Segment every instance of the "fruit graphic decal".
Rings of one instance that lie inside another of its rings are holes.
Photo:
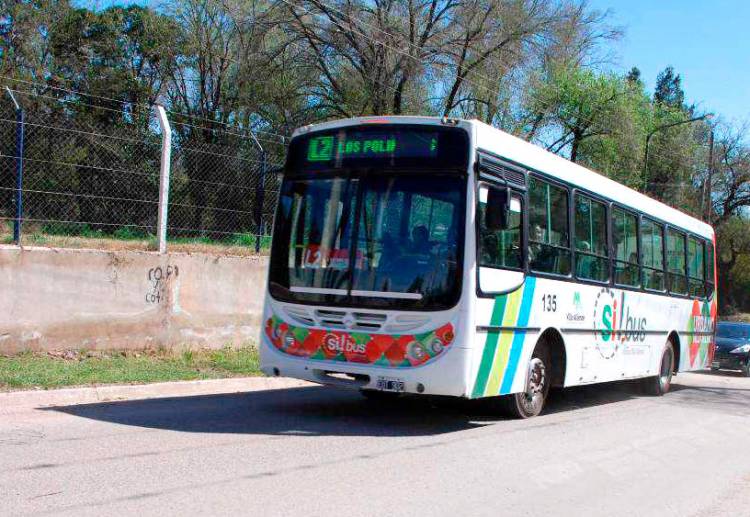
[[[313,359],[342,361],[390,367],[414,367],[425,363],[440,354],[451,345],[455,337],[453,325],[448,323],[431,332],[412,335],[388,335],[326,330],[292,326],[274,315],[266,321],[265,334],[276,349],[290,355]]]
[[[688,322],[688,334],[690,335],[689,350],[689,355],[690,367],[692,368],[705,366],[711,359],[711,334],[716,314],[716,304],[705,301],[694,300],[690,318]],[[699,363],[695,363],[699,357]]]

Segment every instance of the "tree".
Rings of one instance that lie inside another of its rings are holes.
[[[541,43],[541,39],[553,23],[558,13],[549,3],[538,0],[511,2],[486,2],[476,0],[463,3],[457,11],[452,37],[445,48],[449,72],[444,74],[446,91],[442,114],[447,117],[458,107],[467,101],[484,104],[488,109],[487,119],[492,120],[491,114],[497,109],[498,84],[492,84],[492,77],[501,78],[519,65],[519,58],[534,41]],[[483,75],[471,76],[476,71],[485,72],[489,77]],[[462,90],[468,92],[467,96],[460,96]]]
[[[75,156],[59,157],[61,150],[55,150],[60,162],[78,163],[75,175],[60,173],[60,181],[74,181],[78,190],[85,194],[76,198],[79,218],[94,227],[103,224],[105,228],[129,221],[140,224],[153,219],[153,207],[147,202],[133,202],[123,206],[114,198],[139,198],[155,190],[155,182],[142,175],[113,175],[112,169],[143,169],[143,160],[149,160],[153,171],[157,169],[158,149],[147,142],[154,137],[150,129],[152,105],[164,90],[176,61],[173,44],[178,29],[171,18],[139,6],[109,8],[96,12],[85,9],[71,9],[50,30],[52,61],[48,80],[49,96],[59,98],[70,111],[58,111],[55,116],[65,116],[67,125],[74,125],[82,131],[75,133],[76,143],[68,150]],[[90,95],[77,95],[72,91],[85,92]]]
[[[718,257],[719,299],[721,312],[725,313],[740,309],[745,312],[750,311],[750,297],[747,289],[750,285],[750,233],[748,229],[750,221],[746,216],[735,215],[725,220],[718,233],[717,246]]]
[[[620,85],[621,93],[610,109],[600,115],[599,125],[609,128],[610,132],[582,141],[579,150],[579,161],[586,166],[633,188],[639,189],[643,188],[642,179],[642,171],[644,147],[647,132],[653,113],[653,108],[649,97],[640,81],[632,82],[626,76]]]
[[[449,24],[458,11],[461,0],[410,0],[402,2],[333,1],[308,0],[294,5],[289,1],[289,11],[293,20],[289,27],[305,42],[320,75],[319,86],[313,93],[332,111],[344,116],[367,114],[404,113],[414,109],[410,95],[419,89],[419,83],[423,75],[443,47]]]
[[[750,207],[750,148],[746,142],[747,125],[736,128],[729,128],[720,126],[715,130],[719,133],[715,144],[714,173],[712,177],[711,194],[711,221],[714,226],[720,227],[734,217],[741,215]]]
[[[639,68],[634,66],[630,69],[625,78],[626,81],[631,84],[637,84],[641,82],[641,72]]]
[[[579,68],[560,68],[553,71],[548,80],[540,85],[535,93],[534,102],[538,104],[537,112],[549,112],[548,120],[555,133],[551,142],[546,144],[547,149],[558,153],[568,148],[570,161],[577,161],[580,147],[585,140],[595,137],[611,134],[611,129],[605,122],[611,120],[614,112],[627,91],[622,80],[612,74],[598,74],[590,70]]]
[[[663,71],[658,74],[656,84],[654,95],[654,101],[659,104],[678,109],[683,109],[684,105],[684,92],[681,85],[681,78],[679,74],[675,74],[674,68],[671,65],[666,67]]]
[[[0,71],[2,75],[44,81],[52,63],[52,57],[50,45],[50,31],[71,9],[68,0],[0,0]]]

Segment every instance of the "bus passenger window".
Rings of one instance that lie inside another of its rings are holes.
[[[637,246],[637,219],[635,215],[615,207],[612,212],[613,227],[614,259],[614,280],[617,285],[632,287],[640,287],[641,283]]]
[[[643,273],[643,283],[645,288],[658,291],[662,291],[665,289],[663,251],[664,251],[664,231],[663,226],[647,219],[643,219],[641,226],[641,261]]]
[[[714,248],[713,244],[709,242],[710,243],[706,243],[706,258],[705,262],[706,268],[706,280],[705,289],[706,297],[709,298],[713,295],[714,289],[714,278],[715,280],[714,269],[715,260],[714,253]]]
[[[685,234],[669,228],[667,235],[667,268],[669,275],[669,292],[677,294],[688,294],[686,270],[685,241],[686,239]]]
[[[576,193],[575,200],[575,212],[574,216],[575,228],[576,276],[580,278],[605,282],[609,280],[609,267],[607,237],[607,214],[605,205],[590,198]]]
[[[479,192],[479,203],[477,213],[479,223],[478,262],[479,267],[504,268],[511,268],[518,269],[522,268],[522,261],[521,244],[522,240],[521,227],[521,197],[513,193],[507,207],[507,216],[503,227],[492,228],[488,227],[486,214],[488,199],[497,198],[491,192],[497,193],[498,189],[482,186]]]
[[[705,272],[704,263],[704,243],[693,237],[689,237],[688,242],[688,255],[687,255],[689,294],[694,297],[704,297]]]
[[[532,270],[562,275],[570,275],[570,253],[568,209],[568,193],[566,189],[547,183],[531,176],[529,182],[529,263]]]

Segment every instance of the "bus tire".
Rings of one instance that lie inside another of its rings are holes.
[[[524,419],[538,416],[542,411],[548,396],[552,378],[552,368],[549,352],[545,343],[541,342],[537,345],[527,366],[527,372],[526,387],[524,392],[512,394],[502,398],[505,411],[513,418]]]
[[[669,391],[674,370],[674,360],[675,362],[674,346],[670,339],[668,340],[662,354],[659,370],[659,375],[642,379],[641,384],[644,393],[653,396],[661,396]]]

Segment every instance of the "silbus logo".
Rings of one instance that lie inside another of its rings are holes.
[[[631,311],[631,307],[626,305],[625,291],[623,291],[618,299],[613,292],[604,287],[597,296],[594,311],[594,320],[597,348],[602,356],[606,359],[614,357],[621,345],[627,342],[641,342],[645,341],[647,321],[645,317],[639,317]]]
[[[366,345],[363,343],[357,343],[347,334],[337,334],[329,333],[323,339],[323,344],[330,353],[349,353],[364,354],[366,351]]]

